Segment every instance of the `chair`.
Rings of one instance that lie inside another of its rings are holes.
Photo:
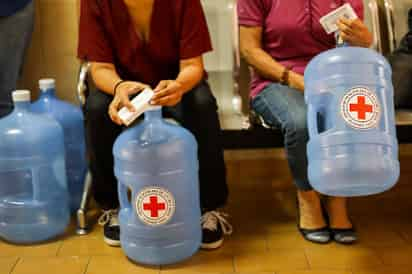
[[[79,235],[86,235],[89,231],[90,227],[87,220],[87,214],[89,199],[91,195],[92,180],[92,176],[90,170],[87,173],[85,180],[83,192],[80,206],[77,212],[77,226],[76,233]],[[82,62],[80,68],[78,78],[77,91],[77,95],[81,106],[84,112],[84,108],[89,91],[89,84],[87,80],[89,68],[90,66],[88,62]]]

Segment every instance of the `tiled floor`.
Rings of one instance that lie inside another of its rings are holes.
[[[133,264],[126,259],[120,248],[110,248],[103,243],[100,227],[96,226],[88,236],[75,236],[73,225],[62,239],[42,245],[19,247],[0,242],[0,274],[170,274],[197,274],[201,273],[216,274],[242,273],[246,274],[412,274],[412,187],[409,183],[412,177],[412,157],[407,153],[401,157],[402,169],[402,178],[395,189],[385,194],[368,198],[359,198],[351,200],[351,213],[360,233],[361,241],[355,246],[342,246],[334,244],[323,246],[311,244],[303,240],[296,230],[296,218],[295,199],[292,185],[282,153],[266,159],[259,159],[259,155],[272,155],[266,152],[257,154],[251,153],[241,161],[229,153],[227,159],[231,195],[227,210],[231,215],[235,231],[222,248],[212,252],[201,251],[192,258],[180,264],[166,267],[147,268]]]

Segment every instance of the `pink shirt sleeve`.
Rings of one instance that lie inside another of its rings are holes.
[[[265,21],[267,12],[269,11],[269,7],[270,1],[264,0],[238,0],[237,5],[238,15],[239,21],[239,25],[248,26],[263,26]]]

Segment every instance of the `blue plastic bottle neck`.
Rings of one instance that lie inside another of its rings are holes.
[[[50,97],[55,97],[55,88],[50,88],[48,89],[42,89],[41,91],[41,95],[40,97],[42,98],[47,97],[45,98]]]
[[[23,112],[28,111],[30,106],[30,102],[28,101],[17,101],[19,102],[14,102],[14,112]]]
[[[161,108],[157,108],[155,109],[149,110],[145,112],[144,117],[145,122],[152,122],[161,121],[163,119],[162,114],[162,110]]]

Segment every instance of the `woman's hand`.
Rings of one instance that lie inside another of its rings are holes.
[[[112,121],[119,125],[123,123],[118,114],[119,109],[123,107],[123,106],[127,107],[131,112],[135,111],[135,109],[129,100],[129,96],[137,93],[149,87],[148,85],[137,82],[130,81],[126,81],[121,83],[116,89],[116,93],[109,107],[109,115]]]
[[[353,46],[365,47],[366,48],[370,47],[373,41],[373,37],[371,33],[366,26],[360,19],[350,20],[345,18],[342,18],[338,21],[337,25],[340,31],[340,35],[343,40]]]
[[[155,89],[154,91],[155,93],[151,101],[151,104],[155,105],[168,106],[174,106],[178,104],[181,100],[184,93],[182,86],[178,81],[172,80],[164,80],[166,81],[161,81]]]

